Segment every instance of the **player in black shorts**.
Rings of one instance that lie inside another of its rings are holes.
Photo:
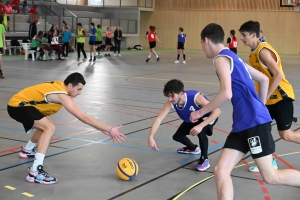
[[[181,26],[179,29],[178,39],[177,48],[178,52],[177,59],[175,62],[175,63],[179,63],[180,53],[182,53],[183,57],[183,64],[185,64],[186,63],[185,58],[186,58],[185,51],[186,38],[186,34],[183,32],[184,30]]]
[[[105,46],[106,44],[105,51],[106,52],[104,56],[109,56],[109,57],[111,56],[109,52],[110,50],[111,44],[112,46],[111,39],[113,37],[110,27],[107,27],[106,35]]]
[[[147,57],[146,62],[149,62],[152,52],[156,57],[157,61],[161,60],[160,59],[158,55],[155,51],[154,49],[156,46],[156,39],[159,43],[163,43],[158,39],[157,35],[155,31],[156,27],[154,26],[149,26],[149,30],[146,33],[146,39],[148,39],[150,48],[150,52],[148,58]]]
[[[4,27],[1,23],[0,25],[0,78],[5,78],[4,74],[3,76],[2,67],[2,55],[4,52],[4,51],[6,48],[5,31],[6,32]]]

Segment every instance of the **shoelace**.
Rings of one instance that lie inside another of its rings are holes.
[[[49,177],[49,174],[45,171],[42,169],[40,169],[38,173],[41,174],[46,177]]]

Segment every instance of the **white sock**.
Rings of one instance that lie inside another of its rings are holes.
[[[156,55],[156,59],[157,58],[160,56]]]
[[[32,168],[33,171],[36,171],[38,166],[41,165],[43,165],[43,163],[45,155],[40,153],[36,153],[34,161]]]
[[[149,59],[151,56],[148,56]]]
[[[36,146],[36,143],[31,142],[31,141],[30,139],[24,148],[25,148],[25,149],[30,151],[31,150]]]

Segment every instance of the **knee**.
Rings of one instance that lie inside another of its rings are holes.
[[[55,128],[55,123],[54,125],[51,121],[50,124],[49,122],[45,128],[46,131],[51,134],[54,135],[56,127]]]
[[[182,139],[181,138],[179,135],[175,134],[173,136],[173,140],[178,142]]]
[[[221,167],[221,166],[217,164],[214,168],[214,172],[215,178],[219,180],[222,179],[228,179],[229,176],[230,178],[230,173],[232,172],[224,167]]]
[[[265,183],[273,185],[277,184],[277,181],[276,176],[270,175],[266,175],[268,176],[264,175],[263,178],[263,179]]]

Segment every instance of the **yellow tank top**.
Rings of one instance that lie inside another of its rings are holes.
[[[53,103],[48,102],[47,97],[47,95],[52,94],[59,94],[59,93],[67,95],[67,91],[62,81],[49,81],[51,82],[46,82],[36,85],[28,87],[22,90],[13,96],[8,103],[9,106],[13,107],[17,107],[32,106],[36,108],[45,116],[49,116],[54,114],[60,110],[62,106],[61,104]]]
[[[268,49],[274,53],[276,57],[276,62],[282,74],[282,79],[279,85],[269,98],[266,103],[266,105],[270,105],[274,104],[278,102],[284,98],[289,98],[294,100],[295,99],[293,90],[292,86],[285,77],[285,75],[282,69],[282,66],[280,57],[274,48],[266,42],[261,42],[255,50],[251,52],[249,57],[249,61],[252,67],[253,67],[264,74],[269,78],[269,83],[270,85],[272,79],[272,75],[267,66],[260,60],[259,55],[260,51],[264,48]],[[259,92],[258,82],[255,82],[255,84],[257,92]]]
[[[84,43],[85,41],[85,37],[79,37],[78,39],[77,37],[77,42],[80,43]],[[83,36],[83,29],[79,30],[78,31],[78,36]]]

